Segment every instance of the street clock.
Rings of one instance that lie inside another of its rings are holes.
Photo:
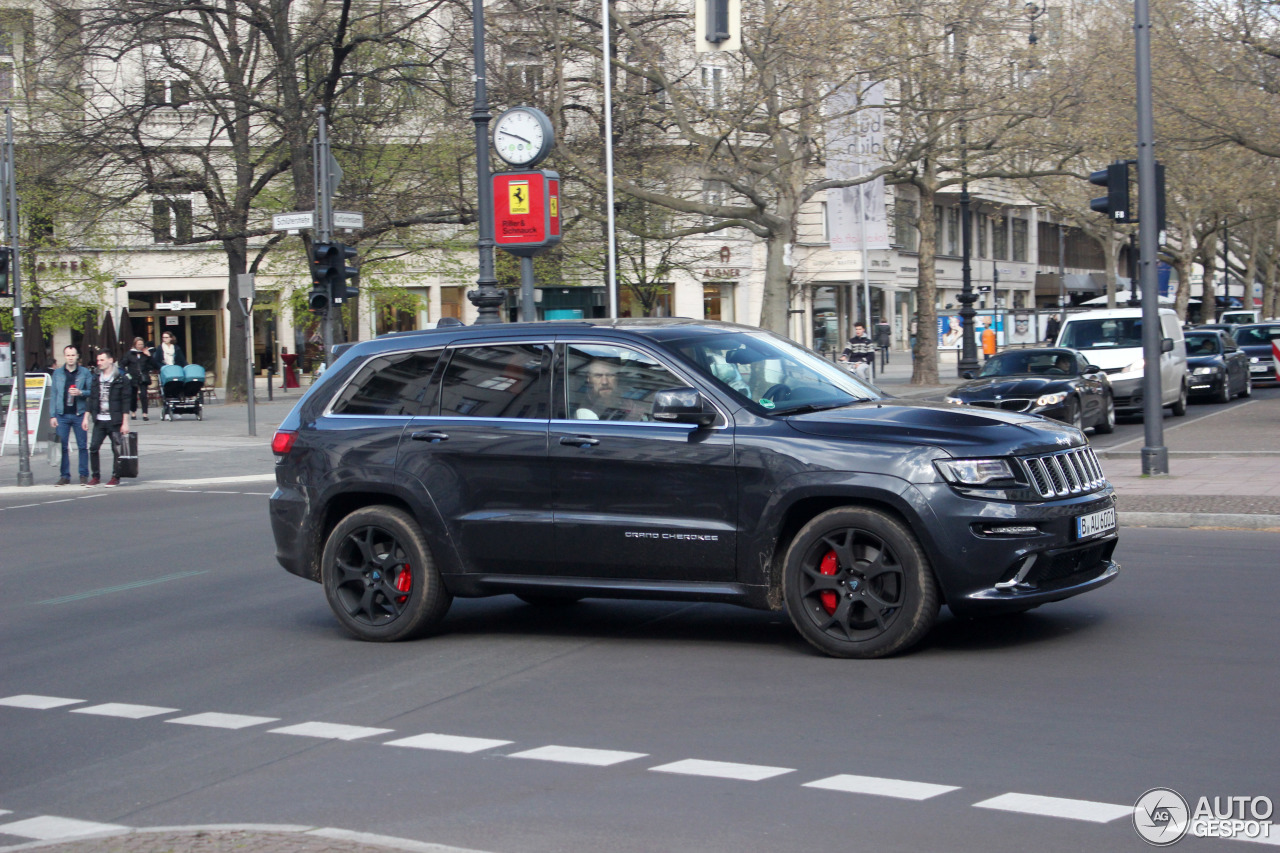
[[[504,112],[494,122],[493,141],[494,147],[499,157],[511,166],[529,168],[542,161],[549,153],[554,144],[554,132],[549,118],[538,109],[519,105]]]

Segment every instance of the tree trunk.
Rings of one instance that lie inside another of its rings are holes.
[[[916,313],[917,333],[915,342],[911,385],[939,385],[937,321],[936,248],[936,225],[933,212],[935,197],[935,188],[931,185],[916,184],[919,191],[919,224],[920,240],[918,258],[917,309]]]
[[[1107,306],[1110,310],[1117,307],[1118,264],[1119,252],[1123,244],[1123,240],[1117,238],[1116,232],[1108,230],[1103,240],[1106,269],[1105,271]],[[1132,293],[1133,283],[1131,280],[1130,287]]]
[[[1188,252],[1181,252],[1174,261],[1178,272],[1179,280],[1175,298],[1175,309],[1181,319],[1186,317],[1190,296],[1190,281],[1194,264],[1192,255]]]
[[[792,227],[788,226],[775,230],[766,240],[765,275],[759,324],[762,328],[790,338],[789,294],[791,286],[792,268],[786,263],[793,240]]]
[[[238,275],[247,271],[247,245],[245,239],[226,241],[224,244],[229,273],[227,290],[230,309],[229,343],[225,384],[226,399],[230,402],[246,402],[248,382],[246,359],[246,335],[248,329],[240,301]]]

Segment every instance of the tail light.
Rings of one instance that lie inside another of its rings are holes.
[[[291,450],[296,439],[296,432],[281,430],[275,433],[271,445],[273,453],[279,455],[287,455]]]

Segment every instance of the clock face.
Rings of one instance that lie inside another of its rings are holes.
[[[541,114],[529,108],[514,108],[500,115],[494,127],[494,147],[499,156],[509,164],[519,166],[529,165],[543,159],[550,149],[552,142],[549,121]]]

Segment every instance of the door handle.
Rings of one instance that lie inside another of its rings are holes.
[[[560,445],[583,447],[595,446],[599,444],[599,440],[588,436],[560,436],[559,441]]]
[[[436,443],[448,440],[449,437],[447,433],[436,431],[419,431],[411,434],[411,439],[415,441],[427,441],[432,443]]]

